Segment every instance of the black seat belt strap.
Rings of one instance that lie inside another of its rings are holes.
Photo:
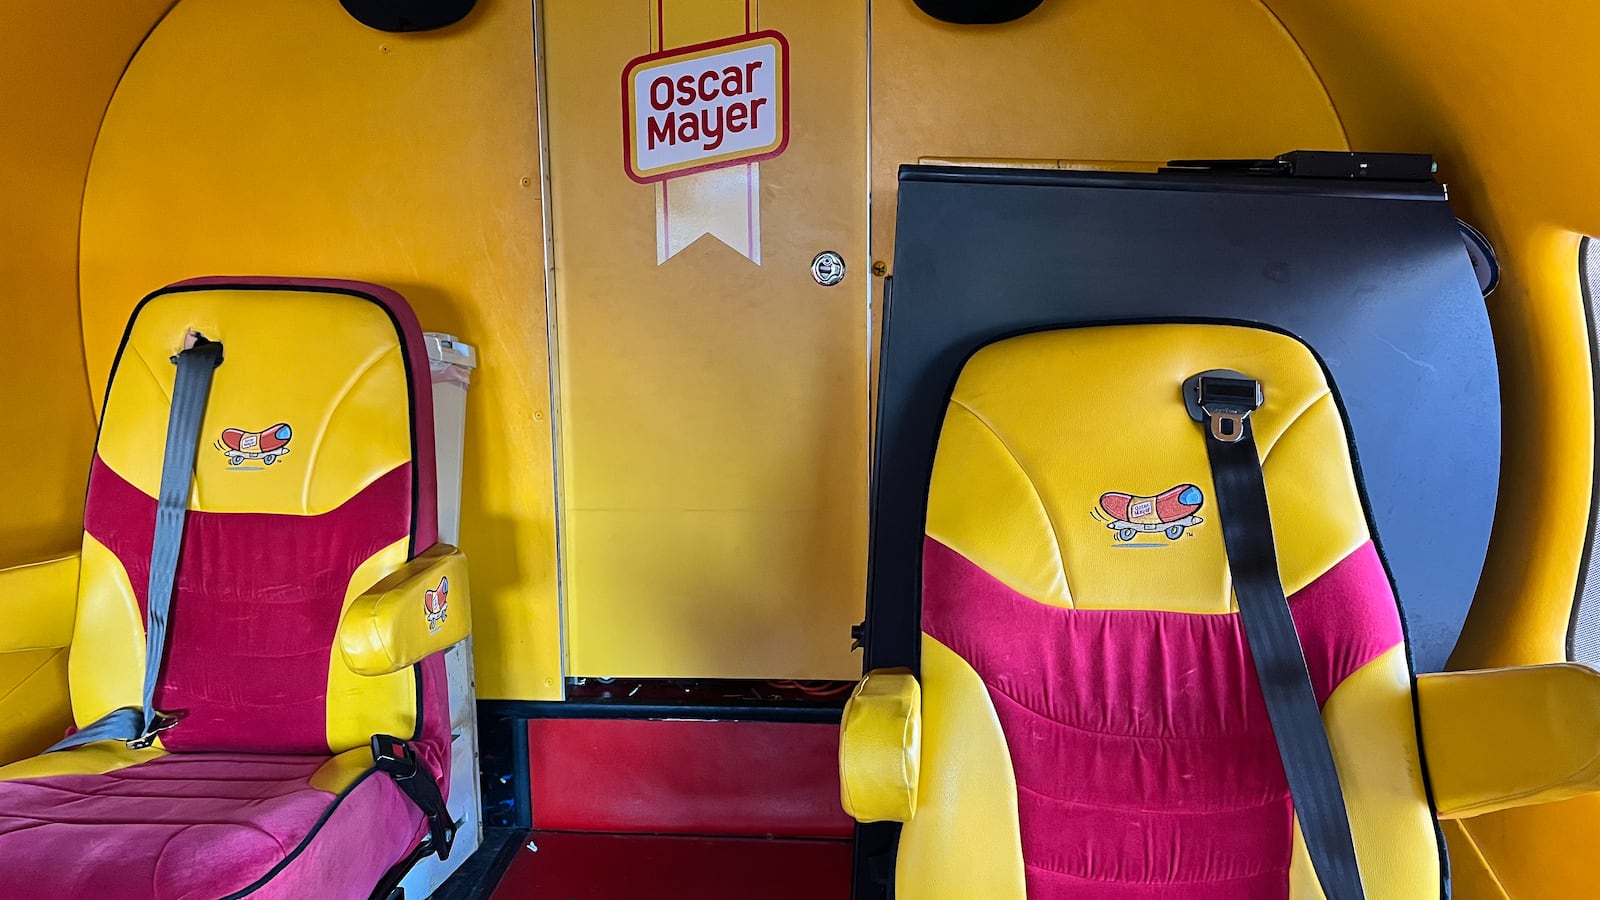
[[[178,716],[155,710],[154,697],[165,659],[172,598],[202,424],[216,367],[223,362],[223,345],[195,334],[193,344],[172,358],[176,371],[162,466],[147,595],[146,660],[141,709],[128,708],[116,709],[49,748],[48,753],[102,740],[121,739],[137,750],[152,745],[157,735],[176,724]]]
[[[424,761],[420,759],[407,741],[387,734],[375,734],[370,741],[376,769],[390,775],[402,791],[423,813],[429,825],[429,839],[415,851],[420,857],[435,852],[440,860],[448,859],[456,832],[455,823],[450,816],[435,776]]]
[[[1308,854],[1327,900],[1363,900],[1364,893],[1343,792],[1303,652],[1279,574],[1264,476],[1249,416],[1263,403],[1261,384],[1236,373],[1208,372],[1186,381],[1184,395],[1192,415],[1206,425],[1206,440],[1225,548],[1245,636],[1251,652]]]

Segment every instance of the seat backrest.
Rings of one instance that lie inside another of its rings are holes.
[[[1428,799],[1415,719],[1410,666],[1395,598],[1368,526],[1339,406],[1314,355],[1295,339],[1272,331],[1220,325],[1152,324],[1047,331],[991,344],[968,361],[952,393],[939,441],[929,497],[923,568],[921,668],[924,731],[919,807],[901,835],[896,876],[899,897],[1216,899],[1322,898],[1306,856],[1260,688],[1233,598],[1203,434],[1181,399],[1184,380],[1211,369],[1235,369],[1263,383],[1266,403],[1253,417],[1266,477],[1282,576],[1341,776],[1368,899],[1438,896],[1443,850]]]
[[[358,676],[345,665],[334,640],[342,611],[364,589],[435,543],[437,531],[432,406],[426,356],[415,316],[400,295],[375,285],[333,280],[214,278],[180,283],[147,296],[134,311],[111,372],[89,484],[78,608],[70,655],[70,683],[75,721],[82,726],[119,707],[139,707],[145,666],[145,606],[156,505],[175,368],[171,361],[191,331],[225,345],[204,419],[171,610],[166,659],[156,693],[156,708],[183,713],[180,723],[161,737],[167,750],[226,750],[326,754],[364,746],[374,733],[430,738],[429,760],[440,764],[449,729],[442,659],[379,677]]]

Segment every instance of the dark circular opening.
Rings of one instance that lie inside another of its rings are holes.
[[[976,25],[1005,23],[1021,18],[1040,6],[1043,0],[915,0],[916,5],[933,18],[956,24]]]
[[[364,25],[384,32],[414,32],[438,29],[461,21],[474,7],[477,0],[339,0],[347,12]]]

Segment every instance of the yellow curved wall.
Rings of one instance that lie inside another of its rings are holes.
[[[530,5],[516,0],[483,0],[466,20],[444,31],[412,35],[385,34],[361,26],[330,0],[182,0],[139,51],[107,111],[84,195],[81,267],[83,338],[93,390],[101,390],[127,314],[144,293],[177,279],[206,274],[329,275],[369,280],[393,287],[410,299],[425,329],[452,332],[479,348],[481,365],[470,388],[461,545],[472,559],[478,690],[485,697],[549,698],[560,694],[539,162]]]
[[[1589,512],[1594,453],[1594,408],[1589,343],[1578,276],[1578,236],[1600,234],[1600,157],[1595,156],[1593,37],[1600,32],[1600,8],[1587,4],[1527,6],[1486,2],[1267,0],[1297,36],[1324,79],[1356,147],[1436,152],[1456,210],[1486,231],[1500,254],[1505,279],[1488,303],[1500,357],[1504,410],[1504,464],[1490,557],[1470,616],[1451,663],[1456,668],[1539,663],[1565,658],[1565,640]],[[1450,823],[1448,827],[1461,900],[1561,898],[1596,879],[1592,837],[1600,827],[1600,798],[1588,797]]]
[[[0,446],[0,571],[75,550],[81,534],[82,506],[95,425],[79,332],[77,301],[78,226],[83,186],[100,119],[125,64],[171,0],[128,0],[102,9],[54,0],[18,0],[7,5],[0,35],[0,218],[0,330],[7,347],[0,406],[9,436]],[[58,739],[70,722],[65,654],[48,648],[0,654],[0,764],[34,753]],[[15,615],[39,615],[29,605],[37,597],[0,597],[0,607]],[[54,610],[70,621],[71,611]]]
[[[11,439],[0,441],[0,497],[7,498],[0,521],[0,568],[41,559],[76,547],[81,529],[83,496],[95,425],[78,333],[77,284],[78,225],[84,181],[100,120],[125,64],[172,0],[128,0],[100,8],[54,0],[22,0],[8,4],[0,34],[0,192],[0,330],[8,339],[1,407]]]

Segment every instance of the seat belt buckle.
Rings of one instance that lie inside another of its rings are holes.
[[[409,742],[391,735],[376,734],[370,739],[375,768],[393,777],[397,785],[425,815],[429,826],[429,849],[442,860],[448,859],[457,828],[449,814],[436,780],[431,771],[416,755]]]
[[[378,734],[372,737],[372,750],[375,767],[398,780],[413,778],[417,771],[418,762],[410,747],[408,742],[390,735]]]
[[[154,745],[155,740],[163,733],[169,730],[180,721],[181,715],[158,712],[146,727],[143,733],[139,736],[126,741],[126,746],[130,749],[139,750],[148,748]]]
[[[1204,415],[1213,438],[1224,443],[1235,443],[1243,438],[1246,419],[1264,403],[1264,393],[1260,382],[1234,373],[1208,372],[1194,377],[1195,404]]]

